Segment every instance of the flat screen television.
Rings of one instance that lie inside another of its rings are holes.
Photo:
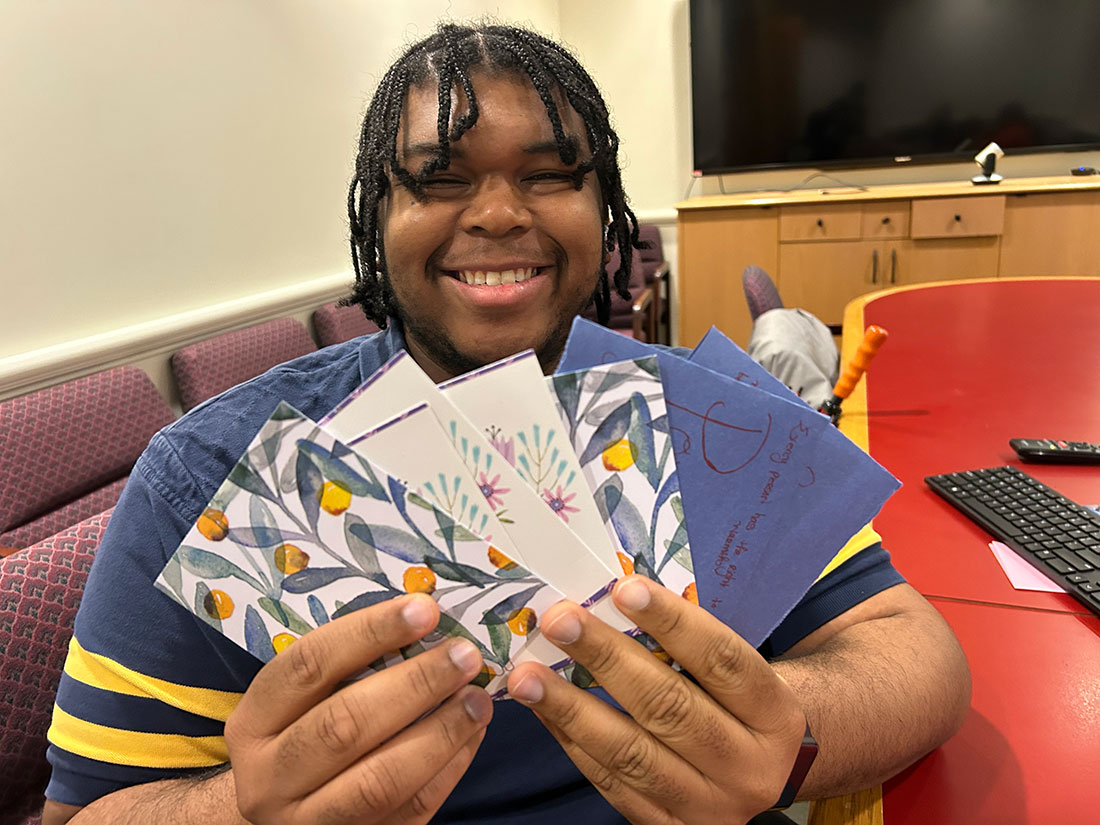
[[[1085,0],[690,0],[690,18],[694,167],[703,174],[789,166],[828,168],[970,159],[992,140],[1008,153],[1100,148],[1100,2]]]

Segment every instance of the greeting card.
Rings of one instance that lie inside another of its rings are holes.
[[[553,389],[560,416],[606,527],[614,541],[624,571],[641,573],[694,600],[696,587],[663,389],[655,355],[572,372],[559,373],[545,379]]]
[[[347,613],[408,592],[429,592],[442,609],[439,627],[425,639],[371,665],[377,670],[457,635],[477,644],[486,664],[480,681],[496,694],[502,690],[507,671],[520,661],[537,658],[550,664],[563,657],[539,632],[539,616],[563,596],[470,531],[457,529],[453,518],[412,492],[397,479],[284,403],[262,428],[157,579],[156,586],[191,612],[265,662],[310,630]]]

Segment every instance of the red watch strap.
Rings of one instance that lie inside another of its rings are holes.
[[[792,805],[818,753],[818,744],[811,732],[807,721],[804,737],[790,775],[778,800],[771,810],[781,810]]]

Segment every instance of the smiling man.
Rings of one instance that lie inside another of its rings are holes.
[[[318,419],[402,347],[437,381],[530,347],[548,372],[559,359],[572,318],[592,299],[605,319],[611,293],[604,255],[637,242],[637,228],[622,193],[615,136],[593,80],[563,48],[521,28],[447,26],[409,50],[386,74],[366,115],[349,203],[356,277],[354,299],[385,331],[298,359],[212,399],[157,435],[136,467],[112,518],[85,590],[50,732],[51,780],[43,823],[364,823],[744,823],[782,798],[832,795],[879,782],[942,742],[962,721],[970,688],[964,658],[941,617],[901,579],[876,541],[821,580],[758,652],[697,606],[638,576],[625,577],[613,591],[618,608],[661,642],[692,676],[673,671],[632,640],[566,601],[544,613],[545,636],[590,669],[603,688],[583,691],[533,662],[515,668],[508,683],[515,701],[496,703],[470,682],[483,665],[473,645],[456,639],[366,679],[348,682],[378,656],[426,636],[439,620],[435,601],[423,594],[406,596],[330,621],[263,665],[152,588],[152,582],[262,423],[282,399]],[[808,726],[822,750],[807,776],[801,755]],[[623,255],[616,285],[629,278],[630,255]]]

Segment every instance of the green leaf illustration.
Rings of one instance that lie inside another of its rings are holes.
[[[244,626],[246,647],[247,651],[265,663],[274,658],[275,653],[269,633],[261,617],[252,605],[247,605]]]
[[[364,577],[363,572],[347,567],[326,568],[308,567],[282,579],[281,587],[284,592],[296,594],[307,593],[325,586],[339,579],[355,577]]]
[[[272,501],[277,501],[277,497],[262,478],[254,472],[247,460],[247,456],[236,463],[227,479],[244,490]]]
[[[506,623],[500,621],[487,612],[481,623],[486,625],[493,651],[502,664],[506,664],[510,659],[510,651],[513,635]]]
[[[595,684],[596,680],[586,668],[578,662],[573,662],[569,676],[569,680],[578,687],[585,689],[592,687]]]
[[[285,401],[281,401],[271,415],[269,421],[305,420],[305,416],[291,405]]]
[[[309,539],[303,534],[291,531],[282,531],[276,528],[261,527],[245,527],[231,528],[227,535],[232,541],[246,547],[263,549],[277,546],[288,541],[297,541]]]
[[[324,479],[321,471],[316,465],[307,452],[298,449],[295,464],[295,475],[299,500],[312,530],[316,531],[319,518],[321,493]]]
[[[307,596],[307,603],[309,607],[312,618],[318,627],[329,622],[330,619],[324,605],[316,595],[311,594]]]
[[[371,606],[388,600],[400,594],[399,592],[392,590],[382,590],[378,591],[369,591],[361,594],[345,604],[339,605],[332,615],[332,618],[335,619],[363,608]]]
[[[544,584],[537,584],[504,599],[483,613],[483,617],[480,624],[505,623],[514,616],[516,612],[525,607],[528,603],[542,588]]]
[[[318,468],[325,480],[340,482],[355,496],[369,496],[372,491],[372,486],[369,481],[349,466],[345,461],[332,455],[332,453],[320,445],[311,441],[299,440],[297,446],[300,451],[306,454]]]
[[[647,402],[640,393],[634,393],[630,400],[631,411],[628,437],[634,448],[635,464],[645,477],[653,490],[657,491],[661,481],[661,476],[655,452],[653,432],[650,428],[651,416]]]
[[[448,540],[448,545],[453,541],[463,542],[476,541],[481,541],[485,540],[462,525],[453,522],[450,526],[442,527],[435,531],[435,535],[440,536]]]
[[[557,399],[564,414],[566,423],[570,425],[571,433],[575,427],[580,399],[580,375],[574,372],[552,376],[553,386]]]
[[[418,494],[411,491],[407,493],[407,498],[410,503],[425,509],[432,510],[436,509],[435,505],[428,501]]]
[[[201,619],[217,631],[221,632],[222,628],[221,620],[217,617],[210,614],[206,609],[207,601],[211,594],[211,590],[205,582],[199,581],[195,585],[194,608],[194,613]]]
[[[386,586],[390,584],[379,562],[370,526],[359,516],[349,512],[345,514],[344,524],[345,540],[349,550],[355,562],[368,577]]]
[[[643,358],[635,359],[634,362],[638,367],[655,378],[660,378],[659,364],[657,356],[648,356]]]
[[[607,447],[618,442],[628,431],[631,419],[631,400],[626,400],[605,417],[592,435],[587,446],[579,458],[581,466],[587,465],[591,461],[600,456]]]
[[[186,604],[186,600],[183,593],[182,570],[179,560],[174,554],[169,560],[162,572],[163,577],[165,581],[170,588],[173,596],[182,604]]]
[[[267,589],[264,584],[232,562],[220,556],[198,548],[184,545],[177,552],[182,567],[195,575],[205,579],[218,579],[232,577],[245,582],[261,593],[265,593]]]
[[[623,549],[629,557],[634,558],[640,555],[651,570],[654,566],[653,551],[649,533],[641,516],[631,501],[623,495],[621,480],[616,476],[612,476],[596,490],[595,500],[602,517],[611,523]]]
[[[423,638],[425,642],[436,642],[447,636],[464,638],[474,643],[481,653],[485,660],[495,662],[499,667],[503,665],[494,652],[490,651],[480,640],[473,635],[455,619],[447,613],[441,613],[439,622],[434,630]]]
[[[314,628],[300,616],[291,608],[280,601],[271,599],[267,597],[260,597],[257,602],[262,609],[286,627],[299,635],[304,634]]]
[[[362,470],[370,489],[367,495],[372,498],[384,501],[389,501],[384,488],[379,481],[372,465],[357,453],[353,456]]]
[[[486,573],[475,567],[441,558],[426,558],[423,563],[438,576],[451,581],[467,583],[480,588],[496,582],[497,578]]]

